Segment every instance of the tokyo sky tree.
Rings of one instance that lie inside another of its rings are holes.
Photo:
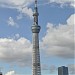
[[[40,58],[39,45],[39,33],[41,28],[38,24],[38,17],[39,15],[37,5],[37,0],[35,0],[35,4],[33,16],[34,18],[34,22],[32,26],[32,30],[33,36],[32,34],[33,38],[32,36],[33,49],[32,62],[32,75],[41,75],[41,71],[40,62]]]

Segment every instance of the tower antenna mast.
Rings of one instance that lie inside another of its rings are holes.
[[[35,0],[35,7],[37,7],[37,0]]]
[[[33,16],[34,18],[34,25],[38,25],[38,16],[39,16],[37,4],[37,0],[35,0],[35,4]]]

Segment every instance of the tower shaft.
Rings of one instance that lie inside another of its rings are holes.
[[[32,62],[32,71],[33,69],[32,73],[34,73],[31,75],[41,75],[40,61],[40,57],[39,46],[39,36],[40,28],[41,28],[38,24],[38,14],[39,16],[38,11],[37,4],[37,0],[35,0],[35,4],[33,16],[34,18],[34,22],[32,26],[32,30],[33,36],[32,34],[33,38],[32,36],[33,40],[32,42],[33,44],[33,49]]]
[[[32,60],[33,64],[32,62],[33,66],[33,75],[41,75],[40,63],[40,59],[39,46],[39,37],[38,33],[33,33],[33,56]]]

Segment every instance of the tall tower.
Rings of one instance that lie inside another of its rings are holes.
[[[35,4],[33,16],[34,18],[34,22],[32,26],[33,39],[32,43],[33,41],[33,49],[32,62],[32,71],[33,69],[32,73],[34,73],[31,75],[41,75],[40,61],[40,57],[39,46],[39,36],[40,28],[41,28],[38,24],[38,17],[39,15],[37,5],[37,0],[35,0]]]

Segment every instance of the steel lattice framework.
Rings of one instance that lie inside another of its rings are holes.
[[[32,38],[33,42],[32,40],[33,46],[33,50],[32,63],[32,75],[41,75],[41,71],[40,62],[40,58],[39,45],[39,33],[41,28],[38,24],[38,17],[39,15],[37,5],[37,0],[35,0],[35,4],[33,16],[34,18],[34,24],[32,25],[32,29],[33,37]]]

